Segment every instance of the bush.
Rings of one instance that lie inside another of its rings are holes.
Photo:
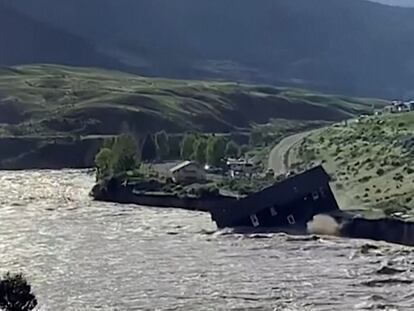
[[[406,171],[407,174],[413,174],[414,173],[414,169],[410,167],[407,167],[405,171]]]
[[[376,172],[378,176],[380,176],[384,175],[385,171],[383,170],[385,169],[379,168]]]
[[[219,189],[216,187],[210,186],[212,187],[202,187],[195,189],[195,194],[199,197],[212,197],[219,196]]]
[[[402,174],[398,173],[396,174],[395,174],[393,178],[394,180],[402,182],[404,180],[404,176]]]
[[[29,311],[34,309],[37,304],[37,300],[35,296],[31,291],[31,286],[27,282],[26,278],[21,274],[14,274],[6,273],[0,280],[0,309],[6,311]]]
[[[370,176],[365,176],[361,178],[358,180],[358,181],[362,183],[365,183],[369,181],[372,177]]]

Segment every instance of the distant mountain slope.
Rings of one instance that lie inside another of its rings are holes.
[[[369,1],[376,2],[389,5],[398,6],[410,7],[414,7],[414,1],[412,0],[371,0]]]
[[[149,132],[165,130],[171,134],[179,152],[179,137],[186,131],[228,133],[246,139],[246,135],[255,126],[275,119],[270,128],[282,134],[309,129],[369,111],[376,105],[383,105],[383,101],[327,95],[298,89],[241,84],[232,82],[215,82],[188,80],[152,79],[118,72],[89,68],[43,65],[0,68],[0,169],[82,167],[91,167],[104,137],[117,134],[128,129],[140,139]]]
[[[325,95],[303,90],[278,88],[243,84],[178,80],[152,79],[116,72],[96,70],[89,68],[75,68],[59,66],[23,66],[0,69],[0,123],[8,123],[3,129],[21,135],[62,133],[67,134],[76,133],[84,135],[105,134],[117,134],[125,123],[132,129],[138,133],[154,132],[162,129],[177,133],[192,130],[204,132],[226,132],[249,129],[254,123],[266,123],[272,118],[296,120],[315,120],[336,121],[371,110],[373,105],[382,104],[379,100],[360,99]]]
[[[220,78],[260,83],[291,85],[330,92],[362,96],[389,97],[414,96],[414,9],[386,6],[363,0],[182,0],[167,1],[141,0],[73,0],[69,1],[39,0],[35,1],[15,0],[8,3],[40,20],[84,37],[100,51],[122,63],[128,70],[146,75],[188,78]],[[84,58],[74,55],[70,58],[75,63]],[[16,37],[13,27],[9,27],[10,36]],[[104,67],[121,68],[107,62]]]
[[[46,62],[66,64],[98,66],[100,65],[111,66],[116,66],[117,62],[113,61],[110,57],[100,54],[93,45],[88,43],[85,39],[79,37],[58,29],[50,24],[45,22],[40,22],[5,5],[0,2],[0,65],[10,65],[32,63]]]

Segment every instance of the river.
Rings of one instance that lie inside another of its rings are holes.
[[[216,231],[209,215],[184,211],[149,208],[95,202],[88,198],[88,192],[93,184],[93,177],[81,171],[73,170],[0,172],[0,272],[21,271],[26,274],[39,301],[39,310],[299,310],[414,310],[414,272],[414,253],[407,248],[379,243],[369,243],[379,248],[364,252],[360,249],[367,241],[350,240],[330,238],[312,239],[282,235],[238,235]],[[400,270],[392,275],[379,274],[378,271],[384,264]]]

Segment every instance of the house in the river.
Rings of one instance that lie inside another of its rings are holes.
[[[317,214],[338,212],[339,208],[329,184],[331,178],[320,165],[310,170],[286,179],[268,188],[242,199],[227,207],[223,208],[213,209],[211,213],[213,220],[219,228],[223,228],[228,227],[233,228],[237,227],[252,228],[280,228],[306,230],[306,224]]]
[[[206,174],[205,170],[196,163],[191,161],[186,161],[177,165],[170,169],[171,176],[174,182],[184,184],[198,182],[202,182],[206,180]]]

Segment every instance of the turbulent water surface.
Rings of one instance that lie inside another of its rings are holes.
[[[22,271],[28,276],[38,298],[41,310],[379,310],[414,310],[414,277],[413,273],[414,255],[410,249],[386,244],[374,244],[378,249],[367,249],[362,246],[368,242],[325,238],[317,240],[281,235],[238,235],[215,232],[209,215],[182,211],[117,205],[90,201],[88,192],[94,182],[92,176],[80,171],[27,171],[23,172],[0,172],[0,271]],[[385,265],[391,269],[382,269]]]

